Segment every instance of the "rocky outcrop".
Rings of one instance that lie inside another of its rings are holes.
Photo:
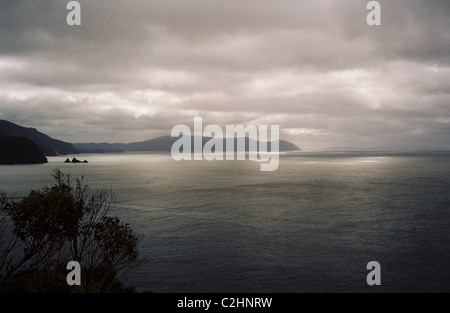
[[[87,160],[81,161],[75,158],[72,159],[72,161],[68,158],[63,162],[66,163],[88,163],[88,161]]]

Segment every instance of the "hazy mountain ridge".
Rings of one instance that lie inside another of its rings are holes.
[[[170,152],[174,143],[180,138],[178,137],[164,136],[143,141],[127,143],[70,143],[55,139],[45,134],[38,131],[34,128],[29,128],[21,126],[5,120],[0,120],[0,136],[10,136],[27,138],[36,144],[46,156],[63,155],[83,153],[118,153],[126,151],[133,151]],[[279,146],[279,151],[291,151],[302,150],[293,143],[283,140],[278,140]],[[245,151],[249,151],[251,146],[255,146],[258,150],[261,142],[245,137]],[[206,142],[210,141],[213,138],[207,137],[202,137],[202,149]],[[196,152],[201,152],[194,150],[194,137],[191,135],[191,151]],[[272,151],[271,142],[267,142],[267,150]],[[237,144],[237,138],[234,138],[234,148],[238,151]],[[226,150],[226,139],[223,139],[223,149]]]
[[[173,143],[179,139],[179,137],[164,136],[140,142],[124,143],[74,143],[74,146],[81,152],[91,152],[102,150],[108,152],[133,151],[156,151],[167,152],[171,151]],[[299,147],[292,143],[284,140],[279,140],[279,151],[290,151],[301,150]],[[255,142],[254,140],[245,137],[245,151],[249,151],[249,146],[251,141]],[[202,148],[205,143],[213,138],[208,137],[202,137]],[[195,137],[191,137],[191,151],[194,151],[193,147],[194,145],[193,141]],[[266,148],[271,152],[271,144],[269,141]],[[226,143],[224,138],[223,143],[224,151],[226,148]],[[237,147],[237,139],[235,138],[234,146]],[[259,142],[256,141],[256,147],[259,147]]]

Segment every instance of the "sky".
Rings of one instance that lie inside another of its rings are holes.
[[[194,117],[201,116],[204,124],[233,125],[280,125],[280,138],[293,142],[303,149],[325,149],[334,146],[376,150],[399,150],[450,149],[450,0],[381,0],[381,26],[369,26],[366,21],[368,0],[160,0],[85,0],[81,0],[81,26],[69,26],[66,22],[68,0],[1,0],[0,5],[0,118],[28,127],[33,127],[55,138],[71,142],[134,142],[169,134],[176,124],[185,124],[193,128]]]

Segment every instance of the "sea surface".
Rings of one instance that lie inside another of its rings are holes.
[[[57,168],[74,176],[84,175],[84,181],[93,189],[111,189],[117,197],[111,213],[128,223],[142,237],[139,246],[143,259],[137,267],[121,274],[122,281],[140,291],[167,292],[392,292],[450,292],[450,153],[358,153],[300,152],[281,155],[279,169],[274,172],[260,172],[260,163],[252,161],[174,161],[169,154],[148,154],[130,153],[105,155],[99,154],[76,155],[77,159],[88,160],[89,164],[64,164],[67,156],[49,157],[49,164],[0,166],[0,189],[17,198],[23,197],[32,189],[38,189],[53,182],[52,171]],[[381,264],[381,286],[367,286],[367,265],[372,260]]]

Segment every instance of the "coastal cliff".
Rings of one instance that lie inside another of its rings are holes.
[[[23,137],[5,136],[0,136],[0,164],[36,164],[47,163],[47,159],[41,150],[38,145],[29,139]]]

